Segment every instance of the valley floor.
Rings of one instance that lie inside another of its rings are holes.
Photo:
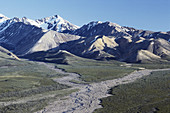
[[[146,69],[132,72],[132,73],[124,77],[116,79],[103,81],[102,82],[87,84],[84,83],[79,79],[80,75],[73,73],[65,72],[59,69],[55,68],[55,66],[44,63],[40,63],[45,65],[49,68],[54,70],[59,73],[63,74],[67,74],[69,76],[63,76],[65,77],[55,79],[55,81],[61,84],[63,84],[68,85],[72,87],[71,89],[78,89],[78,91],[76,92],[74,92],[67,96],[65,96],[51,103],[46,107],[42,110],[37,112],[38,113],[62,113],[90,113],[94,111],[94,110],[102,107],[100,104],[100,99],[105,97],[112,96],[108,94],[108,90],[112,87],[117,86],[121,84],[126,84],[132,82],[133,82],[137,79],[142,78],[140,77],[146,76],[151,74],[151,72],[157,71],[161,71],[170,70],[170,68],[166,69],[156,69],[150,70],[152,69]],[[73,81],[78,81],[76,82],[71,82]]]

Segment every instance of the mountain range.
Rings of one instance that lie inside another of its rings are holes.
[[[47,57],[53,59],[59,59],[57,60],[50,60],[58,63],[68,63],[64,59],[68,55],[76,56],[93,59],[100,60],[117,60],[127,62],[170,62],[170,32],[155,32],[146,30],[142,30],[136,29],[131,27],[121,26],[115,23],[107,22],[93,21],[80,27],[77,26],[57,15],[40,19],[32,20],[25,17],[21,18],[15,17],[11,19],[1,14],[0,15],[0,46],[4,47],[15,54],[20,57],[24,57],[33,60],[41,60],[46,61]]]

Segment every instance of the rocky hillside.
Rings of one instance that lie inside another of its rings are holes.
[[[169,60],[170,52],[170,34],[167,32],[157,32],[142,30],[140,30],[128,27],[124,27],[114,23],[108,22],[103,22],[97,21],[99,22],[90,22],[89,24],[85,25],[71,33],[73,34],[86,37],[86,38],[70,42],[66,44],[63,44],[60,48],[68,51],[74,54],[84,57],[96,59],[115,59],[120,61],[133,62],[151,62]]]
[[[104,60],[114,59],[116,60],[130,62],[149,62],[156,61],[169,60],[170,52],[170,42],[166,41],[166,40],[161,38],[155,39],[147,39],[140,37],[141,38],[137,39],[134,41],[130,38],[125,36],[125,37],[118,38],[111,36],[100,36],[102,35],[93,37],[86,38],[82,38],[78,40],[72,41],[65,44],[61,44],[58,49],[61,50],[66,50],[76,55],[83,57],[95,59]]]

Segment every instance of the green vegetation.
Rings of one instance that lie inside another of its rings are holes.
[[[3,113],[30,113],[35,112],[39,110],[40,110],[47,105],[48,101],[48,99],[42,99],[40,100],[34,101],[30,101],[26,103],[18,104],[11,104],[11,105],[0,108],[0,112]]]
[[[61,96],[65,96],[73,92],[78,91],[77,89],[74,89],[70,90],[65,90],[59,91],[61,90],[49,92],[44,93],[43,95],[46,95],[44,96],[51,94],[49,95],[54,95],[53,97],[51,96],[41,99],[42,94],[40,95],[39,94],[33,97],[37,99],[35,100],[33,100],[25,102],[26,103],[13,104],[6,106],[0,106],[0,113],[32,113],[42,109],[46,106],[47,106],[49,102],[52,102],[58,98],[63,97]]]
[[[102,101],[101,105],[104,107],[100,109],[98,109],[93,113],[113,113],[111,112],[118,113],[151,113],[149,112],[156,113],[169,113],[170,111],[169,104],[170,106],[170,97],[169,93],[170,85],[170,71],[163,71],[159,72],[154,72],[149,76],[144,77],[140,79],[135,82],[127,84],[117,86],[111,89],[110,93],[114,96],[112,96],[109,97],[101,99]]]
[[[61,76],[61,74],[57,74],[55,71],[51,70],[46,67],[42,65],[39,65],[35,63],[26,62],[18,61],[12,61],[11,63],[9,59],[5,66],[1,66],[3,65],[1,63],[0,70],[0,97],[1,102],[3,100],[4,102],[7,98],[7,101],[9,101],[9,99],[15,99],[11,97],[23,97],[32,95],[48,91],[58,90],[60,89],[67,88],[67,86],[59,84],[53,81],[52,78]],[[3,99],[6,98],[5,100]]]
[[[97,61],[95,60],[82,58],[74,56],[68,56],[66,59],[69,65],[64,65],[58,64],[57,67],[60,68],[64,69],[65,71],[78,73],[79,74],[81,75],[81,79],[85,81],[86,82],[97,82],[110,79],[114,79],[117,78],[122,77],[130,73],[135,70],[137,69],[129,67],[123,67],[119,65],[125,64],[117,61]]]
[[[17,104],[10,104],[6,106],[0,103],[0,112],[13,113],[34,112],[41,109],[45,106],[51,101],[59,97],[70,93],[74,91],[66,91],[60,90],[68,88],[68,86],[54,82],[53,79],[57,77],[67,76],[62,74],[57,73],[53,70],[49,69],[44,65],[40,65],[34,62],[21,60],[21,61],[16,60],[5,54],[0,51],[0,102],[2,102],[19,101]],[[117,110],[117,112],[128,112],[137,111],[141,112],[151,110],[161,110],[169,104],[168,101],[167,93],[165,89],[168,89],[166,85],[164,86],[162,81],[169,85],[169,79],[167,75],[168,72],[156,72],[149,78],[144,78],[137,82],[126,85],[119,86],[112,89],[111,92],[114,96],[102,99],[102,104],[104,107],[104,109],[100,109],[95,112],[102,112],[113,111],[113,108]],[[140,64],[124,65],[126,64],[121,62],[115,61],[99,61],[88,59],[78,57],[66,52],[64,52],[52,57],[47,54],[47,58],[43,59],[48,62],[68,64],[69,65],[55,64],[58,67],[64,69],[65,71],[77,73],[81,75],[81,79],[86,82],[75,81],[77,80],[71,80],[71,82],[78,83],[86,83],[97,82],[105,80],[113,79],[122,77],[136,70],[140,67],[149,68],[165,68],[170,67],[169,63],[159,64]],[[156,86],[164,87],[166,88],[157,90]],[[155,95],[148,96],[151,93],[155,93]],[[144,91],[149,93],[144,95],[143,93]],[[126,105],[122,103],[125,101],[127,101]],[[116,104],[116,106],[112,108],[111,106]],[[56,59],[61,56],[63,57],[60,59]],[[24,102],[20,102],[20,100],[24,100]],[[130,96],[130,99],[125,98]],[[138,105],[134,103],[139,102]],[[131,93],[136,93],[134,95]],[[154,99],[158,97],[161,98]],[[119,101],[121,102],[119,106]],[[150,89],[154,88],[154,90]],[[142,100],[138,99],[142,98]]]
[[[88,59],[76,56],[68,52],[63,50],[64,51],[52,51],[42,52],[38,52],[25,56],[25,58],[29,58],[29,59],[41,61],[53,63],[56,63],[56,66],[65,70],[65,71],[78,73],[79,74],[81,75],[81,79],[85,81],[86,82],[97,82],[105,80],[117,78],[122,77],[137,69],[125,66],[123,67],[119,65],[126,64],[116,61],[103,61]],[[59,63],[61,64],[58,64]]]
[[[60,90],[68,88],[68,86],[54,82],[53,79],[59,77],[64,76],[66,76],[59,73],[56,73],[56,71],[49,69],[44,65],[41,65],[34,62],[21,60],[20,61],[16,60],[13,58],[4,53],[0,52],[0,112],[4,113],[14,113],[29,112],[39,110],[39,109],[44,107],[51,99],[52,98],[48,97],[51,93],[55,92],[55,94],[57,97],[61,95],[63,95],[61,94],[57,95],[56,91],[62,92],[64,94],[67,94],[67,92],[63,92]],[[5,106],[1,103],[10,103],[10,101],[15,101],[19,103],[17,104],[10,104],[7,106]],[[43,95],[47,96],[47,98],[38,98]],[[20,100],[24,100],[24,102],[20,103]],[[36,98],[33,101],[32,98]],[[36,96],[39,95],[38,97]]]
[[[132,64],[133,67],[142,67],[148,69],[159,69],[170,68],[170,62],[166,62],[162,63],[143,63],[139,64],[141,63],[137,64]]]

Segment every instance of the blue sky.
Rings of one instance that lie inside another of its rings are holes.
[[[123,26],[127,26],[136,28],[141,29],[157,31],[170,31],[170,0],[0,0],[0,13],[4,14],[6,16],[11,18],[16,16],[18,17],[22,17],[26,16],[27,18],[36,19],[54,15],[58,14],[59,15],[65,19],[76,25],[81,26],[90,22],[91,21],[110,21],[114,23],[116,23]]]

